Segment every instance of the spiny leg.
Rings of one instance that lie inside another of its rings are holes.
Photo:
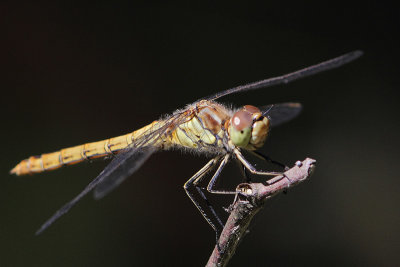
[[[242,175],[243,180],[247,183],[251,183],[251,177],[247,175],[246,168],[239,160],[235,160],[235,161],[237,164]]]
[[[265,155],[260,152],[256,151],[248,151],[252,154],[258,157],[263,160],[267,161],[278,166],[279,166],[285,170],[285,171],[289,169],[289,167],[282,163],[274,160],[269,157],[270,156]]]
[[[223,228],[224,225],[213,207],[213,206],[208,200],[201,188],[197,186],[195,186],[196,189],[199,194],[205,201],[213,216],[217,221],[220,227]],[[218,239],[220,232],[216,226],[215,228],[217,229],[214,229],[216,233],[216,239],[218,242]],[[203,217],[207,216],[205,212],[203,216]],[[205,219],[209,222],[209,224],[210,217],[209,220]]]
[[[290,169],[287,165],[284,164],[279,162],[272,159],[268,156],[261,153],[262,152],[254,151],[250,151],[251,153],[260,158],[273,164],[277,165],[281,167],[286,171]],[[272,179],[274,180],[269,180],[267,183],[271,184],[275,182],[280,180],[279,178],[278,180]],[[287,194],[287,190],[285,190],[284,189],[283,194]]]
[[[236,191],[216,190],[213,189],[220,174],[223,169],[229,160],[231,155],[230,154],[226,154],[224,158],[221,162],[218,168],[211,179],[207,187],[207,191],[211,193],[218,194],[235,194],[236,196],[234,202],[235,202],[237,196],[237,192]],[[222,252],[220,248],[217,239],[217,247],[220,252],[221,254]],[[229,208],[225,210],[229,211],[231,209]]]
[[[215,190],[213,188],[221,172],[229,160],[230,156],[230,154],[226,154],[224,158],[221,162],[217,170],[214,174],[207,187],[207,191],[211,193],[218,194],[236,194],[236,191]]]
[[[198,201],[194,197],[194,196],[190,191],[195,187],[197,191],[206,203],[207,206],[210,210],[213,216],[217,221],[220,227],[223,228],[223,224],[222,222],[216,213],[213,207],[209,202],[205,195],[201,190],[201,189],[198,185],[207,173],[214,168],[220,159],[220,157],[216,157],[208,162],[206,165],[190,178],[184,185],[184,189],[188,196],[205,219],[215,232],[217,241],[220,233],[220,231],[211,219],[204,210]]]
[[[254,166],[249,163],[238,149],[234,149],[234,152],[237,157],[237,158],[252,174],[261,175],[276,176],[284,174],[281,172],[273,172],[257,171]],[[271,180],[274,180],[270,182],[269,181],[266,183],[272,183],[277,182],[273,179]]]

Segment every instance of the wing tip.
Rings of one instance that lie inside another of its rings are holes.
[[[50,224],[49,225],[47,221],[46,223],[45,223],[35,232],[35,236],[37,236],[41,234],[42,232],[48,228]]]
[[[354,60],[355,59],[362,56],[364,53],[362,50],[355,50],[349,53],[353,56]]]
[[[342,66],[340,65],[346,64],[355,60],[362,56],[365,53],[361,50],[356,50],[349,52],[343,55],[338,57],[342,59],[342,62],[336,67]]]
[[[297,112],[299,112],[303,109],[303,105],[299,102],[286,102],[284,103],[276,104],[276,106],[284,106],[291,109],[297,110]]]
[[[303,109],[303,105],[301,103],[297,102],[288,102],[290,103],[286,103],[287,107],[288,107],[294,110],[294,114],[293,118],[298,116],[302,111]]]
[[[295,108],[301,108],[303,107],[301,103],[297,102],[287,102],[289,103],[285,103],[288,107]]]

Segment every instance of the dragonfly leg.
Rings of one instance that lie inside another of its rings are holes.
[[[236,194],[236,191],[215,190],[213,188],[221,172],[226,164],[229,160],[230,156],[230,154],[226,154],[226,155],[222,161],[221,162],[217,170],[214,174],[209,183],[207,187],[207,191],[211,193],[218,194]]]
[[[235,161],[237,164],[239,168],[242,175],[243,179],[246,183],[251,183],[251,177],[247,175],[246,168],[240,161],[236,160]]]
[[[215,167],[220,159],[220,157],[216,157],[212,159],[207,163],[207,164],[188,180],[185,184],[191,181],[192,182],[194,186],[198,186],[199,183],[204,179],[205,175]]]
[[[220,159],[220,157],[216,157],[208,162],[206,165],[190,178],[184,185],[185,192],[200,212],[204,218],[213,229],[216,233],[217,241],[220,233],[220,228],[223,228],[223,224],[221,220],[216,213],[213,207],[201,189],[198,185],[207,173],[214,168]],[[219,227],[218,229],[216,225],[207,213],[203,208],[201,204],[196,200],[193,194],[193,186],[197,191],[198,193],[205,202],[208,208],[211,212],[213,217],[217,222]]]
[[[279,162],[272,159],[268,156],[261,153],[257,151],[248,151],[252,154],[258,157],[263,160],[267,161],[280,167],[284,169],[285,171],[289,169],[289,167],[284,164]]]
[[[282,173],[280,172],[271,172],[259,171],[245,159],[241,152],[237,149],[235,149],[234,152],[237,157],[237,158],[252,174],[261,175],[267,175],[271,176],[278,175],[282,175]]]
[[[203,211],[199,208],[198,208],[206,220],[213,229],[215,231],[216,237],[216,243],[218,246],[218,242],[221,231],[220,229],[222,229],[224,225],[223,224],[221,220],[215,211],[215,210],[212,205],[208,200],[201,188],[197,186],[195,186],[195,187],[199,194],[205,201],[213,216],[217,221],[218,223],[220,228],[217,228],[213,222],[212,223],[211,219],[203,209]],[[198,205],[200,206],[198,202],[197,205],[193,199],[192,198],[193,204],[194,202],[196,206]]]

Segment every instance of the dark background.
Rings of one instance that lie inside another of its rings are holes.
[[[254,219],[251,230],[239,247],[229,266],[290,266],[331,265],[358,266],[395,265],[400,260],[399,229],[400,224],[398,159],[399,137],[398,103],[399,71],[399,11],[391,2],[311,1],[271,1],[248,4],[228,2],[188,4],[143,3],[103,3],[71,5],[52,2],[37,4],[0,4],[1,129],[2,151],[0,189],[0,266],[201,266],[205,264],[214,245],[214,234],[187,197],[182,187],[183,183],[207,162],[206,158],[174,151],[156,154],[130,179],[114,192],[99,202],[87,197],[39,237],[33,234],[49,216],[78,193],[107,165],[101,160],[34,176],[16,177],[8,175],[8,171],[21,160],[29,156],[127,133],[202,97],[238,85],[285,73],[358,49],[365,51],[363,58],[341,68],[286,85],[223,98],[224,103],[261,105],[298,100],[304,105],[304,111],[297,119],[272,131],[263,151],[275,159],[290,165],[309,156],[317,160],[317,169],[311,180],[276,198]],[[225,171],[222,186],[235,186],[239,171],[233,166]]]

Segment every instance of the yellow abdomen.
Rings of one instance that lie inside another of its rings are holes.
[[[134,139],[141,135],[150,128],[157,124],[157,121],[154,122],[138,130],[131,133],[108,139],[96,142],[88,143],[68,148],[62,149],[59,151],[51,153],[43,154],[39,156],[32,156],[27,159],[23,160],[10,171],[11,174],[22,175],[37,173],[56,169],[64,165],[70,165],[78,163],[88,159],[91,159],[103,157],[117,153],[132,143]]]

